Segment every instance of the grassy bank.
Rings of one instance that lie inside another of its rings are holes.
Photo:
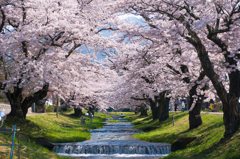
[[[78,117],[72,116],[73,112],[66,113],[60,113],[58,118],[56,118],[56,113],[49,113],[42,115],[28,116],[26,121],[18,121],[8,118],[4,123],[4,127],[11,128],[13,124],[17,124],[20,128],[21,158],[26,159],[34,158],[49,159],[63,159],[68,157],[61,157],[52,152],[45,148],[36,144],[33,138],[40,137],[44,137],[54,143],[71,142],[82,141],[90,139],[90,134],[87,130],[92,129],[101,128],[106,118],[111,118],[110,116],[103,113],[95,113],[93,120],[93,125],[90,125],[90,121],[86,121],[86,125],[80,125],[80,121]],[[0,146],[0,159],[9,158],[10,150],[10,146]],[[12,135],[4,134],[0,134],[0,143],[11,143],[11,139]],[[15,145],[14,158],[17,158],[17,148]]]
[[[186,149],[175,151],[177,152],[173,152],[168,156],[164,158],[169,159],[177,159],[192,158],[197,159],[216,158],[223,159],[227,158],[236,159],[240,158],[240,131],[236,132],[233,136],[229,136],[228,138],[223,138],[224,130],[223,119],[223,115],[209,114],[202,114],[201,116],[204,124],[193,130],[188,130],[188,112],[174,114],[175,124],[173,127],[172,117],[172,113],[170,113],[170,118],[163,122],[158,122],[158,120],[152,120],[151,113],[148,117],[142,118],[139,117],[139,114],[135,115],[133,112],[128,113],[124,113],[127,119],[135,124],[134,128],[139,129],[145,130],[144,132],[133,136],[142,140],[153,142],[159,142],[172,143],[178,139],[182,137],[197,137],[194,141],[187,145]],[[118,115],[121,113],[116,113],[114,114]]]
[[[114,120],[108,120],[108,123],[120,123],[122,121]]]

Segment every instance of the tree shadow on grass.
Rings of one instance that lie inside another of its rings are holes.
[[[169,155],[169,157],[166,157],[166,159],[171,158],[181,158],[181,156],[180,155],[185,152],[191,156],[188,157],[191,158],[197,159],[214,158],[228,159],[231,158],[236,159],[240,158],[240,154],[238,151],[237,147],[239,147],[240,145],[237,141],[240,137],[236,136],[232,135],[230,135],[224,138],[219,138],[217,142],[213,143],[209,142],[210,143],[204,143],[202,142],[207,142],[210,140],[211,140],[212,131],[214,130],[216,125],[211,125],[207,129],[203,129],[205,130],[198,133],[204,135],[200,136],[187,146],[187,148],[191,149],[191,151],[189,154],[188,150],[184,150],[176,153],[174,152]],[[231,146],[233,140],[237,140],[234,142],[238,145],[235,145],[235,148]],[[202,143],[202,147],[201,148],[197,148],[195,149],[194,147],[201,145]],[[186,132],[182,132],[182,133],[186,133],[187,131],[184,131]],[[189,131],[193,131],[191,130],[187,130]],[[194,154],[195,155],[190,155],[192,154]],[[229,146],[230,148],[227,147]]]
[[[196,129],[198,132],[198,134],[201,134],[205,132],[213,130],[213,129],[221,127],[223,124],[222,122],[218,122],[220,123],[216,123],[209,125],[201,125],[196,128],[192,129],[186,129],[185,131],[181,131],[179,134],[183,134],[192,132],[196,131]],[[198,129],[202,129],[201,130],[197,130]]]
[[[63,116],[64,116],[74,119],[79,119],[80,117],[75,115],[74,113],[70,114],[63,113],[59,113]]]
[[[151,136],[148,140],[148,141],[153,142],[157,142],[170,143],[170,144],[174,141],[179,138],[179,134],[171,133],[163,133],[165,134]]]
[[[150,130],[158,129],[164,126],[171,125],[173,122],[173,120],[171,116],[167,119],[167,120],[159,122],[158,119],[154,120],[151,120],[149,119],[153,117],[144,118],[146,119],[143,120],[135,123],[133,123],[137,126],[133,127],[141,130],[147,130],[152,131]],[[174,120],[176,121],[186,116],[188,114],[184,113],[179,113],[174,116]]]
[[[196,158],[204,158],[211,154],[213,151],[214,150],[215,150],[223,145],[227,144],[230,140],[233,135],[230,135],[230,136],[223,138],[222,138],[217,142],[215,143],[211,146],[210,147],[205,149],[199,153],[191,157]],[[223,154],[221,153],[215,153],[214,158],[220,157]],[[200,141],[199,143],[195,143],[195,145],[200,144],[202,143]],[[240,154],[237,155],[239,158]],[[229,156],[227,157],[226,155],[225,157],[229,158]]]
[[[41,129],[37,124],[27,119],[25,120],[19,120],[19,119],[17,120],[13,118],[7,118],[4,123],[4,127],[11,128],[12,128],[13,125],[17,125],[17,128],[21,129],[20,130],[19,132],[23,138],[28,138],[30,137],[32,132],[39,132]]]
[[[205,125],[202,129],[202,130],[199,131],[199,134],[201,134],[207,131],[210,131],[216,128],[219,128],[219,125],[214,123],[215,124],[208,125],[210,126]]]
[[[187,113],[178,113],[174,115],[174,120],[175,122],[180,119],[181,119],[187,115]],[[168,125],[173,124],[173,119],[171,115],[172,115],[172,113],[166,121],[163,121],[158,123]]]
[[[186,130],[181,132],[175,133],[166,133],[154,135],[147,139],[148,141],[153,142],[161,142],[168,143],[172,144],[173,143],[180,138],[184,137],[188,137],[184,134],[191,131],[193,131],[188,129]]]

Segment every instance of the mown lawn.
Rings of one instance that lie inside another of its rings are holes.
[[[108,123],[120,123],[122,121],[116,120],[108,120]]]
[[[123,112],[126,116],[125,118],[131,121],[135,124],[134,128],[139,129],[145,130],[144,132],[133,136],[142,140],[153,142],[159,142],[172,143],[179,138],[184,137],[197,137],[194,141],[187,145],[187,148],[183,150],[179,150],[175,152],[171,152],[165,159],[182,159],[186,158],[203,159],[214,158],[225,159],[240,159],[240,130],[233,135],[223,139],[224,130],[223,119],[223,115],[209,114],[203,114],[201,115],[203,122],[203,124],[197,128],[192,130],[188,130],[189,127],[188,122],[188,113],[186,112],[174,114],[170,113],[170,118],[163,122],[158,122],[158,120],[152,120],[151,113],[148,117],[142,118],[139,117],[139,114],[135,115],[133,112],[127,113]],[[175,123],[174,127],[173,124],[172,115],[174,115]],[[121,113],[115,113],[116,115]]]
[[[33,138],[38,137],[44,137],[54,143],[73,142],[82,141],[90,139],[91,135],[88,131],[90,129],[102,128],[104,121],[108,118],[112,118],[108,115],[103,113],[95,113],[93,120],[93,125],[90,125],[90,121],[86,121],[86,125],[80,125],[80,121],[79,117],[72,116],[73,112],[69,112],[65,113],[60,113],[58,118],[56,118],[56,113],[49,113],[42,115],[28,116],[26,121],[20,121],[9,118],[4,122],[4,127],[12,128],[13,123],[20,127],[20,134],[21,141],[20,139],[21,149],[21,158],[32,159],[32,158],[41,159],[63,159],[68,157],[63,157],[59,156],[55,153],[43,147],[36,144]],[[10,146],[0,146],[0,159],[4,159],[9,158],[10,152]],[[11,143],[12,135],[4,134],[0,134],[0,143]],[[14,158],[17,158],[17,147],[15,145]],[[17,141],[15,138],[15,142]]]

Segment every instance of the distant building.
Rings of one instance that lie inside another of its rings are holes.
[[[47,99],[47,101],[45,103],[46,106],[52,105],[51,106],[53,105],[52,99]]]
[[[46,98],[45,105],[48,106],[50,105],[53,106],[53,96],[51,92],[48,92]]]

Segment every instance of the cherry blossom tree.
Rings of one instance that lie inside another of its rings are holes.
[[[65,96],[66,100],[65,104],[68,105],[75,110],[75,114],[78,116],[82,116],[82,110],[84,109],[88,109],[89,111],[93,111],[98,108],[99,110],[103,110],[108,108],[111,104],[109,104],[109,99],[110,99],[108,90],[111,90],[114,85],[117,84],[118,77],[119,77],[117,73],[113,70],[109,69],[109,67],[100,65],[95,65],[99,67],[95,70],[96,67],[91,68],[87,68],[86,74],[82,74],[84,78],[78,79],[75,83],[81,86],[76,89],[72,88],[71,91],[70,96],[66,97]],[[91,70],[91,69],[95,69],[93,70],[95,71]]]
[[[158,71],[151,68],[142,57],[138,58],[139,54],[135,51],[125,54],[120,54],[116,56],[116,59],[112,58],[111,61],[115,61],[114,62],[112,67],[116,69],[121,75],[123,79],[121,82],[123,84],[119,84],[115,90],[116,97],[114,98],[120,99],[118,98],[124,99],[125,102],[128,101],[130,107],[134,105],[141,108],[143,114],[148,115],[145,113],[146,107],[146,103],[151,105],[153,115],[153,119],[158,119],[161,121],[165,120],[169,117],[168,112],[169,97],[165,97],[166,91],[161,92],[158,88],[161,82],[157,79],[160,78]],[[166,102],[163,102],[165,98],[168,99]],[[155,110],[157,106],[160,110]],[[167,108],[166,111],[161,108]],[[122,57],[127,55],[127,58]],[[165,107],[160,107],[164,105]],[[156,105],[160,105],[159,107]],[[133,53],[136,52],[136,54]],[[161,98],[161,100],[158,99]]]
[[[134,82],[135,87],[134,88],[135,92],[145,92],[141,95],[135,93],[136,97],[132,94],[129,98],[136,100],[147,100],[151,107],[153,116],[153,119],[159,119],[159,121],[165,121],[169,116],[168,110],[169,102],[169,97],[174,96],[186,97],[186,94],[191,94],[191,99],[195,99],[194,95],[197,95],[196,89],[199,84],[195,84],[197,80],[202,80],[204,76],[200,79],[198,79],[198,73],[194,73],[193,69],[196,70],[200,70],[200,62],[198,62],[198,67],[193,68],[192,65],[195,61],[197,54],[192,51],[189,51],[180,47],[180,43],[174,46],[164,38],[163,33],[156,33],[156,29],[157,27],[152,24],[146,30],[146,26],[139,26],[134,25],[132,26],[127,23],[126,26],[127,30],[119,29],[123,37],[118,41],[123,42],[126,38],[131,42],[129,47],[131,47],[132,43],[136,43],[128,50],[132,51],[126,51],[127,44],[124,43],[124,50],[118,50],[120,53],[116,56],[116,60],[111,59],[111,61],[115,61],[113,68],[121,69],[125,72],[123,77],[130,78],[125,82]],[[201,125],[202,121],[200,115],[200,111],[203,98],[203,94],[199,96],[199,100],[194,105],[190,114],[190,128],[194,128]],[[193,60],[183,63],[182,56],[193,57]],[[190,100],[190,106],[193,106],[193,100]],[[190,90],[191,86],[196,91]],[[145,98],[141,97],[144,93]],[[141,30],[145,27],[145,31]],[[135,45],[140,41],[139,45]],[[145,45],[141,45],[142,42]],[[198,104],[198,107],[194,106]]]
[[[239,126],[239,112],[238,108],[239,90],[239,70],[238,66],[239,56],[239,25],[240,17],[239,19],[240,9],[239,0],[227,1],[229,0],[212,0],[202,1],[198,0],[192,1],[168,0],[144,1],[140,0],[134,1],[129,0],[127,1],[118,1],[118,8],[121,8],[121,12],[128,12],[139,15],[145,18],[149,24],[149,26],[156,27],[155,33],[157,36],[160,31],[165,34],[165,39],[174,46],[179,43],[181,47],[189,50],[193,49],[197,54],[197,58],[200,62],[200,71],[198,68],[199,80],[197,84],[203,85],[201,74],[202,71],[210,80],[215,90],[214,90],[223,103],[225,135],[235,133]],[[229,79],[226,83],[225,79],[224,81],[226,73]],[[181,60],[187,61],[186,57]],[[202,91],[206,90],[202,86]],[[200,90],[197,95],[201,95]],[[157,38],[156,36],[152,36],[153,38]]]
[[[84,85],[89,85],[87,79],[90,74],[96,72],[100,68],[102,64],[94,62],[96,59],[95,57],[97,50],[90,54],[83,53],[83,48],[88,48],[90,52],[103,44],[104,39],[98,34],[100,29],[107,25],[104,21],[108,14],[104,12],[104,2],[100,0],[63,0],[59,1],[53,0],[4,0],[0,2],[0,30],[1,76],[4,77],[0,82],[2,92],[5,93],[11,105],[11,111],[9,115],[21,118],[25,118],[29,107],[35,102],[45,97],[49,90],[57,94],[63,99],[69,96],[73,91],[78,92],[81,90],[83,94],[91,95],[92,91],[86,90]]]

